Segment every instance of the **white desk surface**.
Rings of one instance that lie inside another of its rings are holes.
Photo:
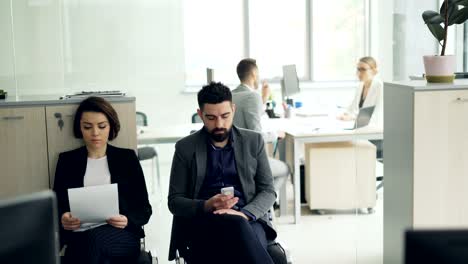
[[[198,130],[202,128],[203,124],[201,123],[196,123],[194,124],[190,123],[190,124],[171,126],[163,126],[155,128],[156,127],[148,127],[138,128],[137,139],[139,144],[155,144],[174,143],[186,136],[190,135],[190,132],[194,130]]]
[[[347,130],[343,129],[352,127],[353,122],[345,122],[337,120],[335,115],[327,116],[305,117],[294,117],[290,119],[278,118],[280,119],[263,119],[262,124],[264,131],[280,130],[286,132],[286,144],[292,147],[292,175],[295,183],[299,183],[299,173],[300,159],[298,150],[302,143],[347,141],[361,139],[372,140],[383,139],[383,128],[365,127],[353,130]],[[150,127],[140,128],[138,135],[138,144],[154,144],[173,143],[190,134],[191,131],[202,129],[203,123],[190,124],[152,128]],[[298,223],[300,218],[300,198],[299,194],[300,190],[299,184],[294,184],[294,223]]]
[[[263,129],[266,131],[278,130],[285,131],[287,135],[300,139],[324,137],[332,137],[336,136],[343,137],[352,137],[355,135],[362,138],[368,135],[373,139],[383,138],[383,129],[369,127],[365,127],[353,130],[345,130],[344,127],[351,127],[353,122],[345,122],[337,120],[333,117],[309,117],[305,118],[299,117],[288,119],[281,118],[275,119],[263,119],[262,122]],[[190,131],[202,129],[203,123],[187,124],[181,125],[154,127],[144,127],[138,129],[138,144],[156,144],[173,143],[190,134]]]

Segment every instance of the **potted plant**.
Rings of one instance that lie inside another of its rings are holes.
[[[455,76],[454,74],[456,65],[455,56],[453,55],[445,55],[445,52],[447,44],[447,39],[448,27],[455,24],[463,24],[468,18],[468,0],[445,0],[442,4],[439,13],[435,11],[430,10],[423,12],[422,17],[425,23],[434,37],[437,39],[442,48],[440,56],[424,56],[425,75],[428,82],[453,82]]]

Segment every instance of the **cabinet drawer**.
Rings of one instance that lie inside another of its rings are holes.
[[[49,185],[47,158],[47,148],[44,107],[29,107],[19,108],[0,108],[0,167],[1,171],[0,176],[0,198],[3,198],[48,189]]]

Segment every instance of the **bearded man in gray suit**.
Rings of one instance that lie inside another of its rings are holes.
[[[199,108],[197,112],[205,125],[202,129],[182,139],[176,143],[171,172],[168,200],[168,206],[175,218],[181,219],[186,227],[184,233],[191,256],[190,263],[274,263],[267,251],[267,241],[276,239],[276,232],[269,221],[268,212],[276,198],[272,175],[261,134],[232,125],[236,107],[232,102],[232,95],[229,88],[220,83],[211,83],[202,88],[198,94]],[[223,187],[233,187],[233,194],[220,194]],[[175,246],[171,238],[171,247]]]

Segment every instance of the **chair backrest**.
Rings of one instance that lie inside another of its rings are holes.
[[[193,114],[191,120],[192,118],[192,123],[201,123],[203,122],[201,118],[199,117],[198,113],[195,113]]]
[[[139,126],[148,126],[148,123],[146,114],[142,112],[137,111],[136,114],[136,124]]]

